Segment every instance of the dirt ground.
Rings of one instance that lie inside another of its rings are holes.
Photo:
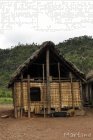
[[[67,117],[53,118],[49,118],[37,117],[39,118],[34,117],[29,119],[25,117],[21,119],[14,119],[13,117],[5,118],[0,118],[0,140],[68,140],[72,139],[77,140],[93,140],[93,109],[86,109],[87,113],[85,116]],[[1,106],[0,104],[0,116],[1,116],[8,113],[8,115],[11,111],[9,110],[12,110],[12,106],[6,105],[8,106]]]

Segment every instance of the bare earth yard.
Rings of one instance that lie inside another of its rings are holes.
[[[11,117],[7,118],[0,118],[0,140],[68,140],[72,139],[77,140],[93,140],[93,109],[91,109],[87,111],[87,115],[85,116],[70,117],[50,118],[45,118],[41,117],[35,118],[37,117],[31,118],[29,119],[25,117],[21,119],[15,119]],[[7,105],[7,106],[2,105],[2,107],[0,104],[0,116],[3,114],[8,113],[7,110],[11,110],[12,108],[12,107]]]

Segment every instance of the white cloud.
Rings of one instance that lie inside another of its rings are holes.
[[[85,0],[58,0],[60,1],[56,0],[55,1],[51,0],[47,1],[47,0],[34,1],[36,0],[26,1],[20,0],[20,2],[16,2],[18,1],[16,0],[11,2],[9,1],[5,1],[4,3],[0,3],[1,8],[0,13],[0,48],[9,48],[16,45],[20,42],[21,43],[33,43],[33,42],[41,44],[43,41],[50,40],[54,42],[55,43],[62,42],[63,40],[77,36],[88,35],[93,35],[93,8],[93,1]]]

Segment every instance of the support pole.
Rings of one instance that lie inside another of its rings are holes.
[[[82,88],[82,84],[80,80],[80,94],[81,106],[82,110],[83,108],[83,97]]]
[[[47,85],[47,89],[46,87],[47,91],[47,98],[48,112],[49,115],[50,111],[51,105],[50,102],[51,104],[50,95],[50,83],[49,76],[50,74],[49,73],[50,69],[49,64],[49,49],[47,49],[46,54],[46,73]]]
[[[43,101],[44,113],[44,119],[45,117],[45,91],[44,93],[45,89],[44,91],[45,83],[45,73],[44,68],[44,64],[42,65],[43,73]]]
[[[71,89],[72,99],[72,107],[74,110],[74,99],[73,86],[73,82],[72,73],[70,72],[71,85]]]
[[[89,85],[89,99],[91,105],[92,102],[91,91],[91,82]]]
[[[17,101],[16,94],[16,86],[14,82],[13,92],[13,96],[14,106],[14,117],[17,118],[18,117],[17,114],[17,110],[16,99]]]
[[[86,101],[89,101],[88,94],[89,83],[87,83],[86,86]]]
[[[21,73],[21,111],[20,109],[21,113],[21,119],[23,115],[23,75]]]
[[[91,96],[92,106],[93,108],[93,84],[91,82]]]
[[[30,75],[27,76],[28,81],[27,84],[27,88],[28,100],[28,118],[30,118]]]
[[[61,87],[60,74],[60,63],[58,63],[58,71],[59,83],[59,100],[60,106],[59,104],[60,108],[60,112],[61,110],[62,105],[61,94]]]

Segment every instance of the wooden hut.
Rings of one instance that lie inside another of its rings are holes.
[[[91,70],[86,76],[87,83],[84,85],[84,93],[83,91],[84,95],[83,93],[84,105],[87,106],[93,106],[93,70]]]
[[[72,63],[67,61],[64,57],[60,55],[59,51],[55,48],[55,44],[51,41],[47,41],[42,44],[39,50],[38,50],[20,66],[19,67],[15,72],[12,77],[8,85],[8,87],[12,89],[13,95],[14,111],[15,117],[18,117],[18,112],[19,110],[21,117],[23,113],[24,112],[28,112],[28,116],[29,118],[32,113],[38,114],[43,113],[45,116],[45,114],[49,114],[53,111],[58,112],[62,111],[62,109],[67,108],[80,108],[82,105],[82,84],[85,80],[84,74],[77,69]]]

